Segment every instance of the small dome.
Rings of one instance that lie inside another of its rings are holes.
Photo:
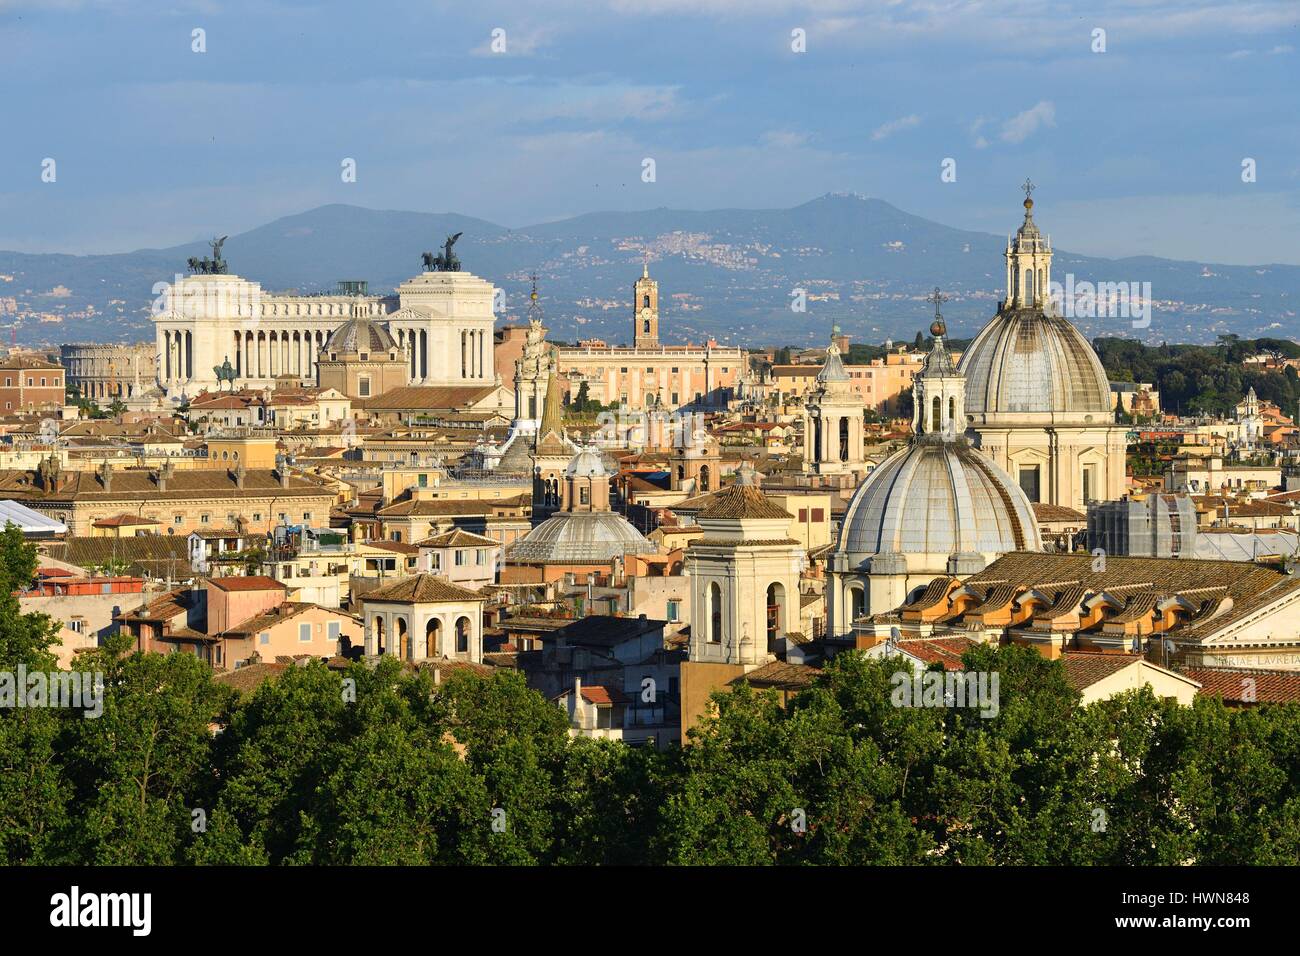
[[[961,357],[959,368],[966,378],[966,413],[975,416],[1003,413],[1040,413],[1108,416],[1114,411],[1108,378],[1098,356],[1081,333],[1065,318],[1035,309],[1016,309],[1002,311],[980,331]]]
[[[620,515],[606,511],[590,512],[560,512],[536,527],[508,549],[509,558],[515,561],[565,563],[602,563],[623,555],[655,553],[656,547]]]
[[[398,348],[392,335],[381,325],[364,316],[357,316],[346,321],[331,334],[324,347],[325,351],[339,353],[372,352],[385,352]]]
[[[1003,553],[1016,550],[1041,550],[1040,536],[1032,505],[1020,487],[998,466],[966,443],[922,439],[887,459],[860,485],[847,509],[837,549],[845,553],[854,567],[869,557],[894,553],[913,554]]]
[[[591,447],[587,447],[580,450],[572,459],[567,466],[565,474],[569,478],[577,477],[592,478],[609,477],[609,473],[598,451]]]

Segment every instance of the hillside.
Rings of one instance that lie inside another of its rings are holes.
[[[627,335],[631,285],[647,256],[660,283],[666,340],[716,338],[746,345],[820,343],[834,323],[859,341],[909,338],[928,323],[929,308],[922,298],[937,284],[953,297],[944,309],[954,334],[970,334],[993,312],[1002,289],[1004,237],[959,230],[906,213],[881,200],[849,195],[827,195],[790,209],[747,210],[604,212],[513,230],[463,215],[371,210],[345,205],[322,206],[230,237],[223,251],[233,270],[274,290],[325,291],[341,279],[367,279],[372,290],[388,290],[420,269],[420,252],[437,248],[448,233],[465,232],[456,248],[466,269],[488,278],[506,291],[505,319],[521,315],[531,272],[537,272],[548,324],[554,338],[600,337],[621,342]],[[1212,342],[1219,334],[1294,336],[1300,333],[1300,266],[1221,266],[1144,257],[1111,261],[1058,250],[1053,267],[1056,279],[1150,282],[1157,309],[1149,328],[1135,330],[1126,318],[1077,319],[1086,335],[1125,335],[1148,341]],[[170,279],[189,257],[207,252],[203,242],[104,256],[30,255],[0,251],[0,327],[21,315],[20,340],[32,343],[133,340],[149,336],[148,314],[154,283]],[[792,290],[804,287],[810,299],[803,314],[790,310]],[[1039,213],[1045,231],[1050,225],[1050,210]]]

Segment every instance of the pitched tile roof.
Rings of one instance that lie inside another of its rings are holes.
[[[777,660],[767,663],[734,679],[729,683],[736,684],[745,681],[755,688],[772,688],[798,691],[810,686],[815,682],[820,672],[820,668],[802,664],[789,663]]]
[[[1081,691],[1094,684],[1142,661],[1141,657],[1135,655],[1071,652],[1066,652],[1062,656],[1067,682],[1076,690]]]
[[[480,602],[486,600],[482,594],[453,584],[444,578],[423,572],[418,574],[407,576],[365,593],[362,597],[362,601],[378,601],[424,603],[455,602]]]
[[[1219,696],[1227,703],[1277,703],[1300,702],[1300,671],[1286,671],[1219,668],[1184,668],[1181,674],[1203,685],[1198,693],[1207,696]],[[1253,700],[1245,699],[1253,695]]]
[[[436,548],[459,547],[481,547],[500,546],[500,541],[459,529],[453,530],[427,538],[416,543],[420,547]]]
[[[209,583],[221,590],[229,592],[237,592],[275,590],[287,590],[286,585],[281,582],[267,576],[254,575],[252,576],[237,576],[213,577],[208,579]]]
[[[706,518],[742,519],[751,518],[778,518],[793,519],[791,514],[776,504],[753,485],[734,484],[719,492],[711,503],[697,514],[697,518]]]
[[[472,406],[491,396],[497,390],[495,385],[480,386],[405,386],[392,389],[372,399],[354,403],[362,406],[368,411],[441,410],[457,410]]]
[[[250,469],[245,472],[242,488],[238,487],[233,472],[217,468],[175,470],[166,481],[166,488],[160,488],[155,471],[123,470],[112,473],[109,491],[105,489],[97,473],[82,471],[63,471],[58,491],[46,490],[40,484],[36,472],[28,470],[11,470],[0,472],[0,496],[24,500],[107,502],[126,500],[153,501],[204,498],[214,498],[332,496],[332,492],[318,479],[290,474],[287,487],[282,487],[277,472],[272,469]]]
[[[284,663],[261,662],[253,664],[247,664],[234,670],[215,674],[212,681],[233,688],[242,696],[253,692],[266,681],[277,677],[291,666]]]

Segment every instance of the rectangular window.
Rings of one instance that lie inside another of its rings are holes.
[[[305,643],[310,642],[312,638],[311,631],[311,623],[299,623],[299,641]]]
[[[455,551],[455,565],[459,567],[464,565],[464,552],[459,549]]]
[[[209,514],[200,514],[200,523],[205,524],[209,523]]]
[[[806,522],[808,519],[808,508],[800,508],[798,511],[798,520],[801,522]]]
[[[367,377],[361,377],[358,381],[358,393],[360,397],[370,397],[370,379]]]
[[[310,522],[312,518],[312,512],[303,512],[302,518],[304,522]]]
[[[1021,488],[1031,502],[1040,502],[1040,466],[1021,467],[1018,472],[1018,480]]]
[[[1091,467],[1085,467],[1082,472],[1082,497],[1085,505],[1093,501],[1094,495],[1094,469]]]
[[[174,516],[173,521],[174,525],[179,525],[183,524],[183,516],[178,514]]]
[[[259,641],[261,645],[269,645],[270,641],[270,632],[261,632],[259,636]]]
[[[670,621],[675,622],[680,621],[680,602],[675,600],[669,600],[667,603],[667,614]]]
[[[337,641],[340,636],[340,623],[336,621],[327,622],[327,636],[330,641]]]
[[[814,522],[820,522],[825,520],[825,513],[823,508],[812,508],[811,519]]]

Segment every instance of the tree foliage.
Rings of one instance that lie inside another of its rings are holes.
[[[334,671],[319,661],[289,669],[240,699],[192,655],[139,654],[121,637],[77,658],[76,668],[103,676],[103,714],[48,708],[0,708],[0,864],[514,864],[915,864],[1143,865],[1292,863],[1300,857],[1300,706],[1232,710],[1207,697],[1186,708],[1141,689],[1082,707],[1060,664],[1020,647],[973,647],[964,667],[1000,678],[996,713],[973,708],[896,706],[892,694],[899,662],[841,653],[809,688],[787,700],[743,683],[715,697],[685,746],[662,751],[571,737],[563,713],[513,673],[454,673],[440,685],[391,661]],[[51,621],[19,611],[11,591],[32,579],[33,550],[8,530],[1,539],[0,671],[54,669]]]

